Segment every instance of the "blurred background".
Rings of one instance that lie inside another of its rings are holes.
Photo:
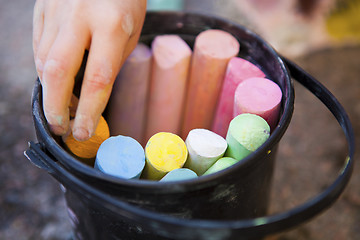
[[[45,239],[62,240],[71,238],[71,226],[67,214],[64,200],[58,183],[46,173],[30,164],[23,154],[29,140],[36,140],[31,114],[30,102],[32,89],[36,76],[32,53],[32,15],[34,0],[0,0],[0,159],[0,240],[15,239]],[[205,13],[226,18],[246,26],[260,35],[274,47],[278,52],[294,61],[323,83],[337,98],[345,108],[352,122],[357,140],[360,135],[360,1],[354,0],[219,0],[169,0],[163,1],[149,0],[148,7],[152,9],[173,9]],[[274,213],[287,210],[315,196],[335,179],[343,164],[347,153],[345,138],[334,118],[316,98],[295,82],[296,98],[294,116],[288,129],[280,143],[273,184],[270,213]],[[268,237],[272,240],[345,240],[360,239],[360,166],[356,163],[352,179],[339,200],[329,209],[309,222],[289,231]],[[358,154],[360,146],[357,141],[356,146]]]

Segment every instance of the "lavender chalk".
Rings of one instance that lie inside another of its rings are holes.
[[[144,150],[140,144],[134,139],[130,137],[124,136],[119,135],[119,136],[109,138],[102,143],[97,153],[95,163],[95,168],[103,172],[104,173],[125,179],[135,179],[139,178],[145,165],[145,155]]]
[[[150,78],[152,59],[151,49],[143,43],[139,43],[134,50],[126,60],[114,83],[112,94],[108,106],[109,115],[108,113],[109,126],[111,135],[121,135],[130,136],[134,138],[142,144],[145,145],[146,141],[144,137],[146,112],[147,106],[148,90],[150,82]]]

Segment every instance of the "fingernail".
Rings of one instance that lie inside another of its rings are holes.
[[[90,138],[89,130],[88,132],[86,129],[82,128],[75,128],[73,131],[73,135],[76,140],[79,141],[84,141]]]

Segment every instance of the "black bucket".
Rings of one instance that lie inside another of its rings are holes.
[[[281,57],[260,37],[243,27],[221,19],[196,14],[167,12],[155,13],[147,13],[141,37],[141,42],[150,43],[156,35],[167,34],[178,34],[192,46],[195,38],[199,33],[210,28],[225,30],[237,38],[241,45],[240,56],[257,65],[267,76],[279,85],[283,93],[281,117],[277,126],[266,143],[246,158],[229,168],[211,175],[203,176],[196,179],[173,182],[157,182],[142,180],[124,180],[109,176],[83,164],[66,152],[58,139],[50,134],[42,109],[41,86],[38,80],[34,88],[32,103],[34,122],[39,144],[31,143],[25,154],[32,163],[50,173],[63,185],[69,213],[74,225],[75,239],[157,239],[258,239],[272,233],[278,232],[297,225],[315,216],[334,202],[344,189],[351,175],[353,163],[354,139],[351,124],[344,110],[330,92],[308,74],[289,61]],[[337,179],[330,187],[311,200],[287,212],[270,216],[266,215],[268,205],[277,145],[290,123],[294,105],[294,92],[291,77],[299,81],[322,101],[334,115],[345,133],[349,147],[349,154]],[[78,77],[82,77],[81,72]]]

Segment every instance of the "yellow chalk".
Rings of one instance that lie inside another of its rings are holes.
[[[159,132],[151,137],[148,142],[145,148],[146,164],[143,173],[142,177],[151,180],[159,180],[167,173],[175,169],[180,168],[183,166],[187,158],[188,152],[184,141],[180,137],[175,134],[167,132]]]
[[[98,124],[94,134],[91,138],[85,141],[77,141],[73,136],[71,132],[68,136],[63,136],[63,140],[67,148],[76,156],[80,158],[85,160],[87,159],[91,159],[95,158],[98,149],[103,141],[105,141],[110,135],[108,125],[105,119],[101,116],[101,117]],[[89,160],[84,162],[89,163]]]

